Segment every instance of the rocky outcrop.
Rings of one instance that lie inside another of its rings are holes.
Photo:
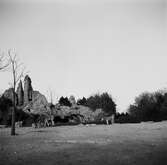
[[[47,112],[49,107],[48,108],[48,103],[46,97],[43,95],[38,91],[32,91],[32,100],[24,107],[24,111],[28,111],[34,113],[40,113],[45,112],[43,113]]]
[[[32,84],[31,78],[27,75],[26,74],[24,81],[24,106],[23,110],[26,111],[28,111],[32,113],[42,113],[47,111],[48,107],[48,103],[46,97],[43,95],[38,91],[34,91],[32,87],[32,86],[31,82]]]
[[[39,114],[43,114],[47,116],[51,115],[50,114],[50,111],[48,103],[46,97],[43,95],[38,91],[33,91],[32,85],[31,84],[31,80],[29,76],[27,75],[24,80],[24,89],[23,91],[22,81],[19,82],[15,95],[16,100],[17,109],[19,108],[18,112],[16,114],[16,120],[22,120],[23,118],[24,122],[26,119],[26,115],[28,118],[32,118],[31,115]],[[9,107],[1,109],[3,108],[0,107],[0,124],[6,124],[6,122],[8,126],[8,120],[10,125],[11,120],[11,110],[12,106],[11,104]],[[13,88],[9,88],[4,92],[2,96],[5,98],[10,100],[12,105],[12,103],[13,101]],[[23,113],[21,115],[17,114],[19,113]],[[21,117],[21,118],[19,117],[20,115]]]
[[[22,81],[19,82],[15,95],[16,95],[16,104],[21,108],[23,108],[23,110],[31,112],[35,112],[36,113],[48,110],[49,107],[48,104],[46,97],[43,95],[38,91],[34,91],[31,84],[31,80],[29,76],[27,75],[26,74],[24,81],[24,89],[23,91]],[[9,88],[11,89],[6,90],[3,95],[4,97],[10,99],[13,103],[13,88]]]
[[[17,91],[16,91],[18,99],[18,105],[21,106],[24,104],[24,93],[22,85],[22,81],[20,81],[18,85]]]
[[[31,100],[32,102],[32,97],[33,89],[31,84],[31,80],[29,76],[27,75],[26,74],[24,81],[24,103],[25,105],[28,104]]]
[[[32,96],[32,101],[34,105],[34,106],[41,105],[47,105],[48,103],[46,97],[43,95],[38,91],[33,91]]]
[[[47,111],[48,105],[48,103],[46,97],[43,95],[38,91],[33,91],[32,98],[32,108],[36,111],[43,111],[41,110],[46,111]]]

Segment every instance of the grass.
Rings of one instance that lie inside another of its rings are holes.
[[[38,164],[43,165],[79,165],[139,165],[152,165],[167,164],[167,159],[166,155],[167,151],[167,121],[163,121],[165,122],[132,124],[116,124],[108,126],[106,125],[95,125],[85,126],[83,125],[54,127],[35,129],[28,127],[17,129],[18,136],[14,137],[10,136],[10,128],[0,128],[0,164],[5,165],[34,165]]]

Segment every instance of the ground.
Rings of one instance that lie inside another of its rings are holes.
[[[167,121],[163,122],[154,123],[126,124],[115,124],[110,126],[104,125],[95,125],[85,126],[81,125],[75,126],[64,126],[36,129],[30,128],[17,128],[18,135],[14,137],[10,135],[10,128],[0,128],[0,165],[70,165],[167,165]]]

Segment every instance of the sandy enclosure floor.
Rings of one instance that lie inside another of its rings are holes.
[[[0,165],[22,165],[26,164],[35,165],[81,165],[126,165],[167,165],[167,120],[166,122],[131,124],[115,124],[110,126],[104,125],[82,126],[83,125],[73,126],[63,126],[37,129],[29,128],[17,128],[18,135],[14,137],[10,136],[10,128],[4,128],[0,129]]]

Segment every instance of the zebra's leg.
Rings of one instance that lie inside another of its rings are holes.
[[[109,125],[109,123],[107,119],[106,120],[107,125]]]
[[[46,122],[47,127],[49,127],[49,123],[47,119]]]
[[[47,127],[47,120],[44,120],[44,127]]]

